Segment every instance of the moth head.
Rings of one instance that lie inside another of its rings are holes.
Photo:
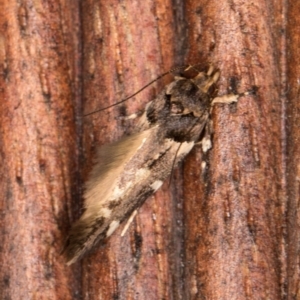
[[[173,115],[183,115],[192,114],[196,117],[201,117],[205,113],[207,108],[210,106],[212,90],[211,88],[218,79],[220,74],[218,72],[211,76],[206,73],[202,72],[192,79],[188,79],[181,77],[176,77],[174,82],[168,85],[166,91],[166,95],[170,104],[170,113]]]

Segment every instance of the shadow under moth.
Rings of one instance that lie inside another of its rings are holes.
[[[197,75],[189,79],[183,76],[175,77],[174,81],[167,85],[157,97],[146,105],[144,112],[139,121],[136,132],[114,143],[103,147],[98,151],[94,166],[85,185],[84,198],[84,206],[85,210],[81,217],[73,226],[67,239],[64,251],[68,265],[74,263],[97,243],[111,235],[123,221],[127,220],[144,202],[148,197],[160,188],[164,181],[178,164],[191,150],[198,143],[202,143],[202,148],[205,153],[211,146],[210,137],[212,130],[212,124],[210,117],[213,105],[219,103],[235,103],[242,94],[237,95],[231,94],[214,98],[215,90],[215,84],[219,77],[219,73],[211,65],[207,72],[197,72]]]

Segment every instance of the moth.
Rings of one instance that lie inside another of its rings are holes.
[[[241,95],[231,94],[215,98],[215,84],[221,74],[211,66],[206,72],[199,72],[191,78],[180,76],[175,77],[173,82],[167,85],[157,97],[146,105],[144,112],[139,121],[136,132],[114,143],[103,147],[98,151],[94,166],[85,185],[84,198],[84,212],[81,217],[72,227],[68,236],[64,252],[69,266],[79,259],[98,242],[108,237],[118,228],[121,223],[129,218],[137,208],[141,206],[148,197],[158,190],[172,171],[183,159],[197,143],[202,143],[203,151],[207,151],[211,146],[210,139],[212,128],[210,117],[213,105],[217,103],[229,103],[236,102]]]

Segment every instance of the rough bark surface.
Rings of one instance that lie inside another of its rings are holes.
[[[0,2],[0,51],[1,55],[0,148],[1,165],[0,170],[1,217],[0,222],[1,234],[0,263],[0,299],[75,299],[76,291],[72,285],[76,280],[76,274],[66,266],[60,254],[68,223],[71,217],[69,206],[76,185],[78,153],[75,117],[76,101],[78,101],[78,68],[76,64],[78,59],[77,36],[73,35],[78,29],[78,12],[71,1],[63,4],[58,1],[30,2],[32,1],[5,1]]]
[[[0,299],[262,299],[300,299],[299,280],[299,158],[299,25],[300,4],[296,1],[222,1],[168,0],[124,1],[108,0],[60,1],[56,0],[15,2],[4,0],[0,2],[0,160],[0,211]],[[142,109],[171,78],[164,78],[124,104],[84,118],[83,114],[111,104],[135,92],[164,71],[188,63],[213,64],[221,70],[218,94],[256,89],[256,95],[242,97],[236,105],[217,105],[213,111],[214,130],[213,147],[204,157],[199,146],[174,173],[170,185],[167,181],[158,192],[147,200],[123,237],[119,228],[112,237],[74,265],[67,267],[60,253],[69,227],[80,214],[82,181],[87,177],[96,147],[116,140],[131,131],[134,125],[123,117]]]
[[[299,128],[300,120],[300,92],[299,88],[300,68],[300,57],[299,53],[300,37],[299,27],[300,23],[299,17],[300,11],[300,3],[291,1],[290,0],[286,18],[290,21],[287,24],[287,46],[286,57],[287,67],[285,77],[287,84],[286,97],[287,95],[286,108],[286,112],[284,116],[286,119],[287,130],[285,134],[287,149],[286,153],[287,195],[288,202],[287,207],[287,227],[288,231],[286,247],[287,255],[287,299],[300,299],[300,220],[299,202],[300,200],[300,187],[299,183],[300,177],[300,132]]]

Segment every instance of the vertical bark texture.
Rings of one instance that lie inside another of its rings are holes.
[[[298,182],[299,138],[299,20],[300,6],[297,1],[235,0],[213,1],[177,0],[95,0],[69,1],[4,1],[0,2],[0,62],[1,66],[0,137],[0,192],[2,196],[0,202],[0,299],[235,299],[299,299],[299,186]],[[96,146],[116,140],[131,131],[134,125],[123,117],[143,108],[171,78],[166,77],[124,104],[88,117],[82,115],[111,104],[135,92],[164,71],[186,63],[213,64],[220,69],[219,94],[257,90],[256,94],[242,97],[236,105],[217,105],[213,111],[214,130],[213,147],[204,157],[200,147],[195,149],[160,190],[145,203],[123,237],[119,228],[112,237],[74,265],[67,268],[60,253],[69,226],[80,214],[81,179],[88,176]]]
[[[64,259],[59,255],[66,230],[66,224],[69,217],[66,213],[76,181],[78,153],[76,142],[77,136],[74,116],[78,86],[76,77],[78,73],[76,48],[77,42],[78,11],[74,2],[44,1],[4,1],[0,5],[0,51],[1,55],[0,148],[1,165],[0,172],[1,183],[0,188],[1,202],[0,227],[1,242],[0,253],[0,299],[75,299],[77,290],[71,287],[71,282],[75,282],[76,274],[64,264]]]
[[[300,12],[300,2],[289,1],[287,16],[288,21],[287,26],[287,71],[286,75],[287,87],[286,118],[287,128],[286,136],[287,144],[287,151],[286,155],[287,161],[287,195],[288,202],[287,225],[288,232],[287,245],[287,297],[289,299],[300,299],[300,237],[300,213],[299,209],[300,193],[300,143],[299,145],[300,133],[299,127],[300,121],[300,92],[299,88],[300,68],[300,58],[299,54],[300,36],[299,28],[300,24],[299,16]]]
[[[202,43],[195,43],[192,36],[189,44],[191,48],[190,57],[197,55],[210,58],[222,71],[219,93],[223,94],[231,90],[241,92],[249,90],[252,86],[258,88],[256,96],[242,97],[236,107],[220,106],[215,108],[213,116],[215,129],[213,148],[209,155],[209,164],[203,174],[191,155],[185,166],[184,188],[185,246],[185,283],[184,295],[186,299],[281,299],[283,284],[282,244],[285,207],[284,188],[283,183],[284,173],[282,139],[282,122],[281,81],[282,71],[280,30],[275,21],[281,17],[279,3],[256,0],[258,1],[211,1],[203,7],[194,1],[188,3],[190,10],[189,19],[201,29],[199,33]],[[199,183],[201,175],[204,179]]]

